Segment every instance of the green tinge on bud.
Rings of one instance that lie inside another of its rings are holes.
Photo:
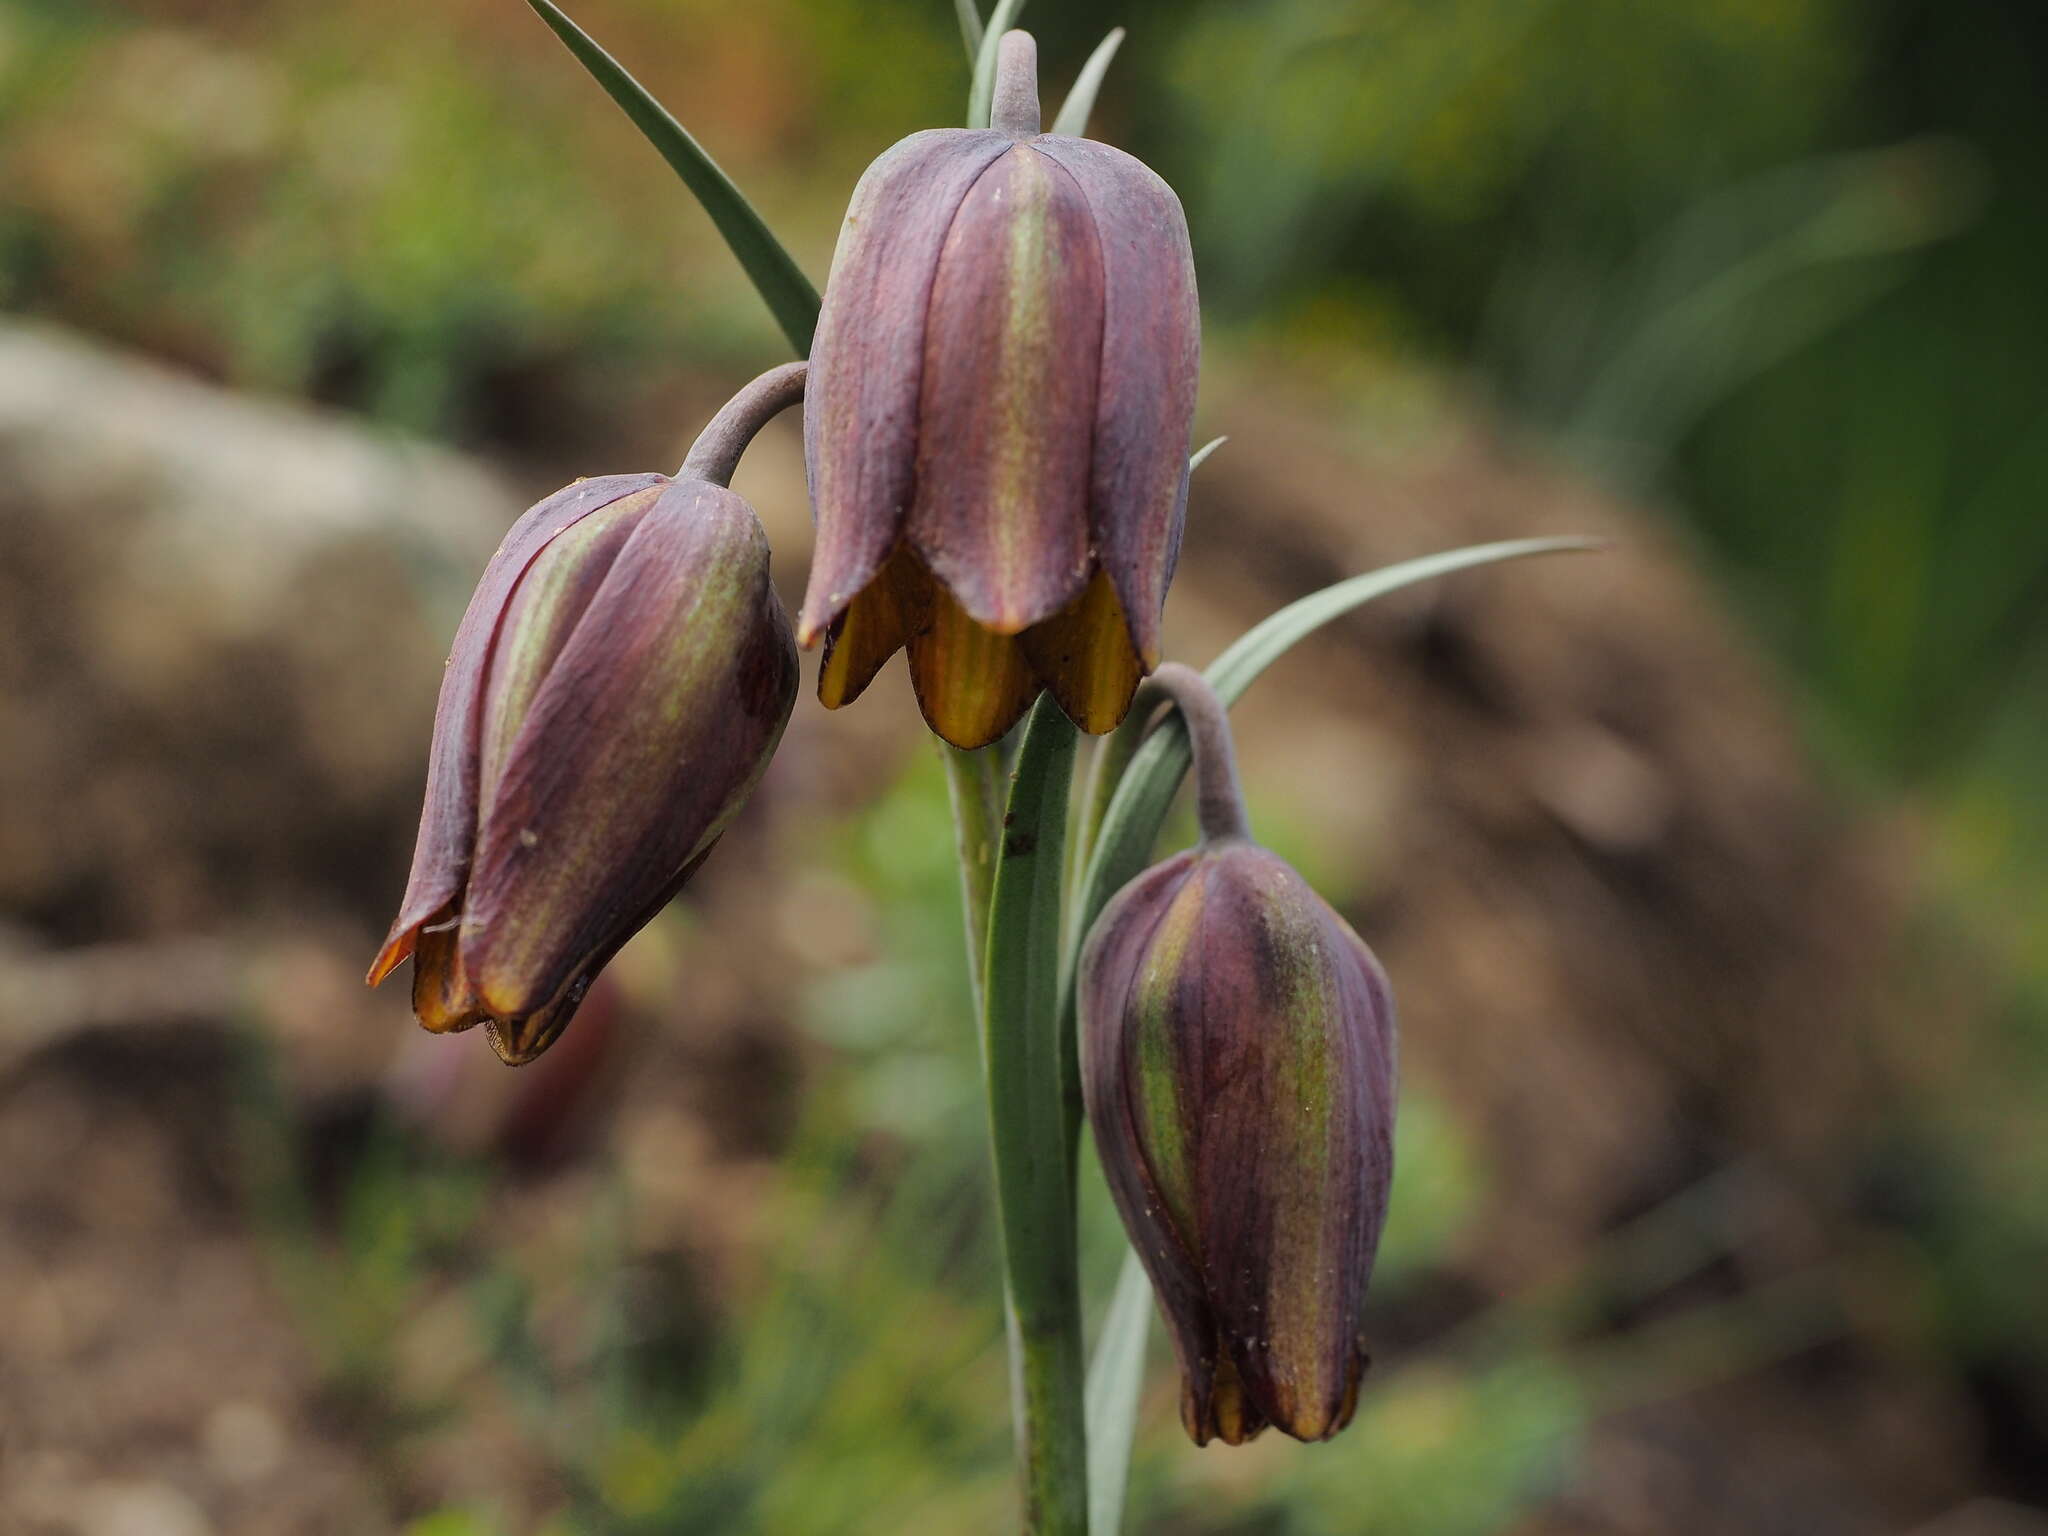
[[[1350,1422],[1367,1359],[1361,1336],[1361,1308],[1385,1216],[1391,1172],[1396,1065],[1392,995],[1372,952],[1287,863],[1240,836],[1211,839],[1141,874],[1106,906],[1088,941],[1078,982],[1087,1109],[1109,1186],[1166,1314],[1183,1377],[1182,1420],[1195,1443],[1246,1441],[1270,1424],[1301,1440],[1325,1440]]]
[[[411,955],[416,1017],[430,1031],[456,1031],[482,1022],[505,1061],[530,1061],[558,1037],[601,967],[684,885],[763,773],[793,707],[798,667],[787,618],[768,581],[768,545],[755,513],[733,492],[700,479],[641,474],[581,481],[532,508],[512,529],[484,573],[455,638],[437,709],[425,804],[408,892],[368,979],[375,985]]]
[[[864,175],[846,215],[813,346],[805,414],[806,454],[819,540],[797,635],[804,646],[829,637],[818,692],[829,708],[852,701],[896,650],[908,648],[914,688],[931,728],[959,747],[977,747],[1002,736],[1048,686],[1077,724],[1100,733],[1122,719],[1141,677],[1158,661],[1160,612],[1180,543],[1199,355],[1195,281],[1184,216],[1172,190],[1136,159],[1091,140],[1037,133],[1030,39],[1015,32],[1006,36],[997,128],[916,133],[887,151]]]

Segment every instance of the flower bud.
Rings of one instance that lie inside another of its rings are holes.
[[[1301,1440],[1325,1440],[1349,1423],[1366,1363],[1360,1314],[1388,1203],[1396,1072],[1393,1004],[1387,981],[1369,948],[1287,863],[1248,840],[1225,794],[1222,774],[1205,771],[1203,820],[1224,832],[1138,876],[1105,907],[1085,947],[1078,983],[1085,1101],[1108,1185],[1167,1317],[1183,1378],[1182,1421],[1195,1443],[1246,1441],[1270,1424]]]
[[[438,701],[422,824],[402,909],[368,977],[373,986],[412,955],[414,1012],[425,1028],[444,1033],[485,1023],[498,1054],[512,1064],[533,1059],[559,1035],[601,967],[680,890],[762,774],[792,709],[798,671],[787,619],[769,583],[767,540],[751,508],[731,491],[701,479],[642,474],[582,480],[535,506],[516,523],[485,571],[457,633]]]
[[[1095,141],[1038,132],[1033,48],[1026,33],[1006,35],[995,128],[919,132],[884,153],[858,184],[839,239],[812,352],[804,436],[819,541],[798,629],[801,644],[829,637],[818,690],[828,708],[852,701],[895,650],[908,646],[913,683],[928,724],[956,746],[982,746],[1006,733],[1045,686],[1084,729],[1103,732],[1123,717],[1140,677],[1158,662],[1160,613],[1180,542],[1199,354],[1195,281],[1183,210],[1170,188],[1138,160]]]

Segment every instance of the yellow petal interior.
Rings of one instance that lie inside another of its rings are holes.
[[[451,1033],[465,1030],[484,1020],[486,1013],[460,960],[457,929],[444,915],[420,929],[414,954],[413,1008],[420,1025],[434,1033]]]
[[[926,569],[906,544],[900,544],[874,579],[852,601],[832,628],[818,682],[818,699],[828,708],[837,708],[859,697],[886,660],[928,624],[933,582]]]
[[[975,622],[943,588],[933,586],[931,626],[911,640],[909,650],[913,686],[928,726],[950,743],[965,750],[985,746],[1001,738],[1020,719],[1042,687],[1018,638],[997,634]]]
[[[838,708],[858,698],[896,649],[907,647],[914,690],[928,725],[948,742],[969,749],[995,742],[1020,719],[1042,688],[1050,688],[1066,713],[1085,731],[1100,735],[1122,720],[1146,668],[1132,643],[1122,604],[1109,578],[1098,568],[1080,595],[1051,618],[1015,636],[1001,634],[973,620],[906,542],[899,546],[868,586],[856,595],[832,626],[818,680],[818,698],[828,708]]]
[[[1146,668],[1132,645],[1123,607],[1106,573],[1098,567],[1082,594],[1058,613],[1025,632],[1020,638],[1034,671],[1052,691],[1067,715],[1086,732],[1097,735],[1112,729],[1124,716]]]

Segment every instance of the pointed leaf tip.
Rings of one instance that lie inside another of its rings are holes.
[[[1124,28],[1118,27],[1111,30],[1091,54],[1080,72],[1054,121],[1051,132],[1062,136],[1085,137],[1089,120],[1107,72],[1126,35]]]
[[[652,94],[550,0],[526,0],[674,170],[717,227],[799,356],[807,356],[820,305],[815,287],[729,176]]]

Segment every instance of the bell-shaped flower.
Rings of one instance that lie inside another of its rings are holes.
[[[1158,663],[1161,609],[1180,543],[1199,359],[1197,293],[1184,215],[1172,190],[1137,159],[1095,141],[1039,132],[1034,50],[1026,33],[1006,35],[993,129],[921,131],[888,150],[860,180],[841,231],[812,352],[804,431],[818,543],[797,635],[803,645],[828,637],[818,693],[833,708],[857,697],[892,653],[907,646],[913,685],[928,724],[956,746],[977,747],[1001,737],[1046,686],[1081,727],[1100,733],[1122,719],[1141,676]]]
[[[1182,1419],[1195,1443],[1246,1441],[1270,1424],[1301,1440],[1325,1440],[1350,1421],[1367,1361],[1360,1315],[1388,1203],[1396,1073],[1394,1008],[1385,975],[1366,945],[1287,863],[1247,838],[1240,812],[1214,810],[1224,799],[1205,763],[1204,841],[1135,878],[1105,908],[1089,936],[1078,979],[1085,1103],[1108,1185],[1166,1315],[1183,1378]]]
[[[486,1023],[493,1046],[508,1063],[533,1059],[559,1035],[598,972],[683,886],[759,779],[787,723],[798,681],[788,620],[768,581],[768,545],[756,515],[736,493],[702,479],[640,474],[582,480],[538,504],[516,523],[487,567],[458,630],[439,696],[423,815],[409,884],[391,932],[368,977],[374,985],[410,955],[414,961],[413,1010],[426,1029],[448,1032]]]

